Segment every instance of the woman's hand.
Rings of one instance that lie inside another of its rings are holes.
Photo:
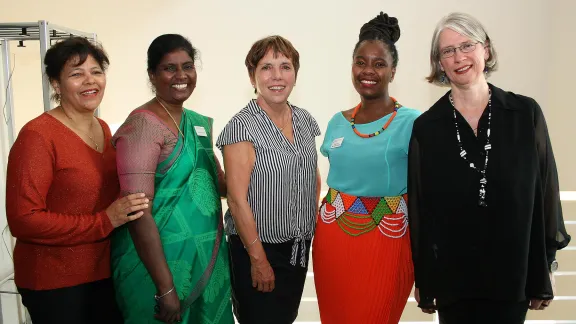
[[[427,307],[421,307],[422,312],[429,314],[433,314],[436,312],[436,308],[435,301],[433,301],[433,302],[428,308],[428,305],[425,306]],[[420,303],[420,299],[419,288],[415,288],[415,292],[414,293],[416,301],[419,306]]]
[[[156,319],[165,323],[177,323],[181,321],[180,306],[180,301],[177,294],[175,289],[165,296],[157,300],[157,307],[155,317]]]
[[[531,299],[530,302],[529,309],[532,310],[544,310],[551,304],[552,300]],[[553,295],[556,295],[556,291],[555,278],[553,273],[550,273],[550,279],[552,287],[553,293]]]
[[[149,200],[146,198],[144,193],[136,193],[138,194],[133,194],[120,198],[115,201],[106,209],[106,213],[108,216],[114,228],[116,228],[128,222],[135,220],[139,218],[143,215],[143,210],[148,208],[148,204]],[[130,216],[129,214],[134,212],[138,212]]]
[[[274,290],[275,286],[275,279],[274,272],[271,266],[266,257],[265,251],[260,244],[257,252],[253,253],[248,252],[250,256],[251,262],[251,272],[252,284],[254,288],[261,292],[270,292]]]
[[[529,309],[532,310],[543,310],[547,308],[551,302],[551,300],[544,300],[536,299],[532,299],[530,300]]]

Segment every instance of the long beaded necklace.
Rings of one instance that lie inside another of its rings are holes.
[[[93,131],[94,117],[92,117],[91,120],[90,126],[90,130],[92,134],[92,136],[89,134],[85,132],[81,132],[83,133],[92,141],[95,146],[97,152],[98,151],[99,153],[99,146],[97,142],[95,141]],[[76,122],[66,113],[65,109],[61,106],[60,107],[67,118],[71,121],[74,126],[76,126]],[[76,128],[79,130],[77,127]]]
[[[363,134],[358,131],[355,124],[355,118],[358,112],[361,107],[361,103],[358,104],[355,108],[353,112],[351,117],[350,124],[353,130],[356,134],[357,135],[363,138],[368,138],[376,136],[382,133],[390,124],[396,116],[399,108],[402,107],[396,99],[392,97],[389,97],[393,100],[394,104],[394,111],[391,117],[390,118],[380,130],[370,134]]]
[[[178,124],[175,120],[171,114],[168,110],[162,103],[158,98],[159,97],[155,97],[155,98],[157,101],[165,110],[174,123],[177,128],[183,139],[185,139],[185,137]]]
[[[480,184],[478,205],[481,207],[487,207],[486,198],[486,186],[487,182],[486,175],[486,171],[489,158],[489,152],[491,149],[490,139],[491,125],[491,91],[489,88],[488,109],[488,125],[486,139],[486,143],[484,147],[485,159],[483,167],[481,168],[476,167],[474,163],[467,158],[467,153],[462,144],[461,137],[459,130],[455,105],[452,97],[452,93],[449,94],[449,100],[453,107],[453,113],[455,126],[459,149],[460,149],[460,155],[465,161],[469,163],[469,167],[477,172],[481,175]]]

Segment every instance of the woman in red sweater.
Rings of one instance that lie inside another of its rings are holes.
[[[102,99],[106,83],[105,69],[110,63],[104,51],[84,38],[74,37],[58,43],[48,50],[45,57],[46,73],[54,89],[54,99],[61,105],[27,123],[22,129],[10,152],[8,163],[6,210],[9,227],[17,241],[14,253],[15,283],[35,324],[52,323],[123,323],[115,301],[110,270],[110,249],[109,236],[115,228],[140,217],[148,202],[143,194],[134,194],[120,199],[114,147],[110,144],[111,134],[106,123],[93,116]]]

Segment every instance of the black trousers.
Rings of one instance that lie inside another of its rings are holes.
[[[306,268],[300,267],[300,253],[305,252],[300,250],[297,263],[294,267],[290,263],[292,252],[293,241],[277,244],[271,244],[263,243],[267,258],[273,269],[275,277],[275,289],[268,293],[263,293],[252,287],[251,270],[251,265],[249,257],[239,237],[231,234],[228,239],[230,257],[232,290],[232,300],[234,312],[240,324],[286,324],[293,323],[297,316],[302,295],[308,267],[308,259],[311,241],[306,241]]]
[[[529,301],[517,302],[503,302],[483,300],[461,300],[447,306],[439,308],[439,324],[520,324],[524,323],[528,309]]]
[[[112,279],[106,279],[75,286],[50,290],[33,290],[18,288],[18,290],[21,295],[23,304],[27,308],[32,320],[34,324],[123,324],[124,321],[116,303]]]

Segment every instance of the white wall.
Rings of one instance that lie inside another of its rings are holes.
[[[538,47],[542,48],[543,58],[534,64],[542,65],[548,75],[541,76],[548,91],[548,105],[544,107],[555,153],[560,173],[561,187],[565,190],[576,190],[576,174],[573,170],[576,165],[576,153],[574,149],[576,115],[575,103],[576,65],[569,63],[576,55],[576,44],[573,40],[576,35],[574,16],[576,12],[576,1],[570,0],[552,0],[548,22],[550,26],[550,32],[546,35],[550,42],[541,44],[538,38],[529,43],[531,48]]]
[[[90,7],[70,0],[40,1],[22,0],[0,8],[1,22],[32,21],[43,19],[77,29],[96,32],[111,58],[107,91],[102,106],[102,117],[110,123],[121,123],[130,111],[151,97],[146,76],[146,49],[153,38],[163,33],[174,32],[186,35],[201,52],[201,64],[198,87],[186,106],[215,118],[216,135],[232,115],[252,97],[251,88],[243,62],[249,47],[258,38],[271,34],[281,34],[292,41],[301,54],[301,69],[296,87],[290,99],[294,103],[311,111],[323,129],[334,112],[352,107],[359,101],[350,81],[351,52],[362,24],[383,10],[399,18],[403,34],[398,44],[400,55],[399,69],[391,93],[405,105],[423,110],[427,109],[445,90],[428,84],[423,80],[428,72],[428,54],[431,35],[436,22],[449,11],[466,11],[474,14],[487,26],[501,59],[501,68],[491,79],[499,86],[535,97],[545,107],[547,115],[555,114],[548,108],[550,79],[565,76],[550,69],[545,60],[550,54],[552,19],[550,15],[560,4],[562,0],[554,0],[547,4],[545,0],[469,1],[444,0],[440,2],[418,1],[393,2],[370,0],[341,2],[296,0],[284,3],[255,0],[235,1],[216,0],[199,2],[189,1],[151,2],[102,0]],[[25,49],[12,46],[16,64],[14,79],[17,129],[42,111],[39,75],[40,68],[38,43],[28,42]],[[324,177],[327,173],[327,162],[323,158],[320,162]],[[563,175],[567,166],[561,163]]]
[[[353,1],[301,0],[278,2],[258,0],[233,1],[229,0],[195,1],[186,0],[158,1],[133,1],[103,0],[96,2],[82,2],[67,0],[40,1],[24,0],[0,0],[0,22],[14,22],[48,20],[53,23],[88,32],[96,32],[111,59],[106,95],[101,106],[103,118],[110,124],[121,123],[130,111],[151,98],[146,75],[146,49],[154,38],[163,33],[180,33],[188,37],[201,53],[198,87],[185,106],[215,118],[215,136],[232,116],[254,95],[244,65],[245,56],[253,41],[271,34],[279,34],[290,39],[301,54],[301,68],[291,102],[309,110],[324,130],[328,121],[335,112],[353,107],[359,99],[351,84],[350,72],[352,51],[361,25],[378,14],[381,10],[399,18],[402,34],[398,46],[400,57],[398,71],[391,92],[403,105],[425,110],[447,90],[427,84],[424,79],[429,70],[428,55],[431,35],[437,21],[450,11],[463,11],[473,14],[486,25],[500,58],[500,69],[490,81],[503,88],[534,97],[545,110],[560,171],[562,190],[576,190],[576,177],[570,169],[576,161],[571,144],[576,113],[572,107],[572,91],[576,69],[573,62],[576,52],[573,40],[576,29],[572,20],[576,5],[573,0],[489,0],[481,1],[444,0],[392,1],[364,0]],[[12,47],[16,65],[13,79],[17,129],[42,112],[39,51],[38,42],[27,42],[25,48]],[[0,276],[11,266],[8,259],[0,252]],[[323,177],[327,177],[328,163],[322,156],[319,161]],[[0,228],[5,223],[0,214]],[[5,196],[2,187],[0,204]],[[0,184],[5,181],[0,171]]]

